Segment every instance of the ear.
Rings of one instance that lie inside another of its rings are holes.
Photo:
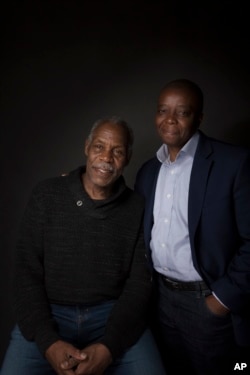
[[[201,113],[199,117],[199,122],[201,125],[201,121],[202,122],[204,117],[204,113]]]
[[[132,156],[132,151],[128,152],[127,158],[125,166],[127,166],[129,163]]]
[[[87,138],[87,140],[85,142],[84,150],[85,156],[88,156],[90,142]]]
[[[197,118],[197,128],[196,126],[197,130],[200,126],[203,120],[204,116],[204,114],[202,113],[200,113]]]

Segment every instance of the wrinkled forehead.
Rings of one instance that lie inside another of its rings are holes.
[[[193,108],[197,110],[198,111],[202,111],[203,103],[202,98],[198,95],[196,91],[189,87],[181,86],[169,86],[171,87],[166,87],[162,89],[158,98],[158,105],[169,102],[174,99],[179,101],[184,106],[188,106]]]
[[[195,91],[188,87],[166,87],[161,91],[159,96],[158,99],[158,106],[167,105],[171,103],[178,103],[178,105],[189,107],[194,109],[198,111],[202,111],[202,104],[201,99]]]
[[[111,140],[122,145],[126,147],[127,145],[128,140],[128,136],[125,128],[118,124],[110,123],[111,122],[106,122],[101,124],[94,130],[93,135],[93,139],[102,139]]]

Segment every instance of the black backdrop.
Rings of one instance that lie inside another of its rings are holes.
[[[2,2],[0,14],[2,31],[1,86],[1,229],[0,296],[1,300],[0,319],[0,362],[4,354],[14,320],[11,308],[11,289],[13,256],[19,223],[32,186],[39,180],[71,170],[83,162],[83,145],[88,129],[96,119],[103,116],[117,114],[127,120],[134,129],[135,137],[135,148],[131,163],[124,172],[128,183],[132,187],[136,171],[143,161],[152,155],[160,144],[153,123],[156,100],[159,90],[167,81],[182,77],[194,80],[201,86],[205,94],[205,116],[202,128],[207,134],[234,143],[250,146],[249,63],[249,32],[248,11],[243,1],[212,1],[208,2],[182,1],[118,1],[34,0]]]

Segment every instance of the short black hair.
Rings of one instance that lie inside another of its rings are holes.
[[[165,91],[166,89],[173,88],[180,88],[187,89],[191,91],[196,95],[198,104],[199,106],[199,111],[202,112],[203,110],[204,101],[204,97],[203,92],[199,86],[199,85],[192,81],[188,79],[180,78],[182,79],[177,79],[170,81],[166,84],[165,84],[161,90],[161,92]]]

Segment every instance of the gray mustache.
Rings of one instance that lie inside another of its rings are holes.
[[[114,169],[110,164],[106,163],[97,163],[99,164],[95,164],[94,167],[97,168],[98,168],[112,172],[114,171]]]

